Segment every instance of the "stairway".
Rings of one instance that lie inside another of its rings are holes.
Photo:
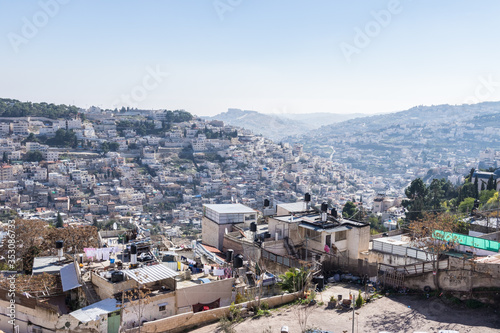
[[[86,296],[88,305],[95,303],[101,300],[97,293],[96,292],[94,287],[91,281],[86,281],[82,286],[84,292]]]
[[[291,241],[288,236],[283,238],[284,242],[284,245],[286,249],[288,254],[296,258],[298,258],[298,256],[293,246],[290,245]]]

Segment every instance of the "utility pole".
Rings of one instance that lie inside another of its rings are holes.
[[[354,296],[353,294],[352,301],[352,309],[353,313],[352,322],[352,333],[354,333],[354,327],[355,313],[354,300]]]
[[[308,242],[308,238],[306,235],[305,247],[306,251],[305,252],[305,260],[307,263],[308,259],[308,248],[307,244]]]

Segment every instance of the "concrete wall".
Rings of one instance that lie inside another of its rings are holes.
[[[220,306],[223,307],[231,305],[232,289],[234,278],[230,279],[227,279],[218,281],[214,281],[206,284],[201,284],[189,287],[177,289],[176,292],[176,297],[177,307],[180,309],[190,307],[194,304],[201,303],[210,303],[220,298]]]
[[[122,313],[123,318],[122,318],[124,327],[131,328],[136,326],[143,321],[152,321],[172,316],[176,314],[176,292],[169,292],[171,293],[162,294],[152,297],[148,297],[139,301],[136,301],[127,303]],[[159,311],[159,304],[165,304],[166,309],[163,311]]]
[[[485,273],[468,271],[466,270],[447,270],[438,272],[439,285],[441,289],[448,291],[461,292],[468,292],[475,288],[486,287],[500,287],[500,279],[497,278]],[[429,286],[434,289],[436,288],[434,281],[434,277],[432,272],[428,272],[420,275],[405,278],[405,286],[412,289],[422,289],[426,286]]]
[[[491,240],[499,242],[500,240],[500,231],[496,231],[498,232],[492,232],[494,233],[486,234],[478,237],[481,238]]]
[[[261,255],[261,251],[259,247],[254,243],[250,243],[246,241],[243,241],[234,237],[230,235],[224,235],[223,249],[221,250],[226,253],[228,249],[234,249],[234,255],[241,254],[244,258],[246,260],[250,259],[256,262],[260,259]]]
[[[450,257],[449,260],[451,269],[456,269],[473,270],[473,271],[487,274],[500,280],[500,264],[490,263],[472,262],[468,260],[457,258]]]
[[[215,247],[222,251],[223,249],[223,241],[226,228],[229,232],[233,231],[232,224],[218,224],[206,217],[202,217],[202,243],[211,246]],[[242,227],[244,223],[234,224]]]
[[[360,228],[354,227],[347,232],[347,248],[349,257],[353,259],[360,259],[360,253],[369,250],[370,234],[370,226]]]
[[[287,256],[289,255],[285,247],[284,246],[283,240],[279,240],[277,241],[267,241],[262,243],[262,248],[268,250],[273,253],[276,254],[283,256]]]
[[[97,293],[101,299],[112,298],[114,294],[115,294],[124,290],[128,290],[136,286],[137,286],[137,281],[130,279],[122,282],[114,283],[110,283],[105,279],[94,273],[91,274],[91,280],[94,285],[95,289]]]
[[[360,254],[360,259],[365,259],[371,263],[384,264],[394,266],[399,266],[422,262],[419,260],[411,257],[394,255],[395,254],[384,253],[376,251],[365,251]]]
[[[218,320],[229,313],[229,306],[216,309],[195,313],[190,312],[155,321],[145,323],[142,327],[140,333],[166,332],[170,332],[174,333],[183,331],[191,327],[199,325],[204,325]],[[271,308],[294,301],[301,295],[301,292],[291,294],[283,295],[262,299],[261,302],[267,302]],[[257,305],[256,301],[249,302],[238,304],[239,307],[251,307]],[[139,332],[139,328],[126,330],[127,333],[135,333]]]
[[[43,333],[54,332],[67,332],[69,331],[77,333],[84,332],[86,333],[91,332],[96,333],[98,332],[107,333],[107,317],[103,321],[99,320],[87,323],[81,323],[75,318],[68,314],[61,315],[58,308],[50,304],[40,303],[34,298],[27,298],[23,295],[17,294],[15,296],[16,301],[15,306],[16,325],[19,325],[19,330],[16,332],[31,332],[34,327],[41,328]],[[7,292],[2,292],[0,303],[0,330],[7,332],[12,332],[12,325],[7,322],[11,319],[5,315],[9,313],[8,307],[10,303],[7,297]]]
[[[16,325],[19,325],[19,332],[30,332],[28,323],[44,328],[42,333],[51,332],[55,332],[57,320],[58,320],[58,312],[44,307],[34,305],[33,307],[29,306],[22,306],[23,301],[29,301],[24,297],[16,297],[15,311],[16,321]],[[0,329],[6,332],[12,332],[12,325],[8,323],[11,319],[5,315],[10,314],[9,309],[10,303],[2,299],[0,302]]]

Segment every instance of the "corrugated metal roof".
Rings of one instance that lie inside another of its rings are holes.
[[[76,269],[74,263],[71,263],[64,266],[60,269],[60,275],[62,283],[63,290],[64,292],[76,288],[80,287],[81,285],[78,281]]]
[[[98,320],[101,315],[110,313],[119,310],[119,308],[117,300],[113,298],[108,298],[90,305],[81,309],[68,313],[71,315],[80,321],[80,322],[85,323],[92,321]]]
[[[162,280],[169,278],[173,278],[178,275],[178,273],[169,268],[164,265],[159,264],[157,265],[147,266],[140,268],[128,270],[122,270],[128,277],[133,279],[142,284],[154,282]]]

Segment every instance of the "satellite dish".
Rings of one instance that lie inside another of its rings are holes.
[[[113,230],[117,230],[117,225],[115,221],[113,224]]]

